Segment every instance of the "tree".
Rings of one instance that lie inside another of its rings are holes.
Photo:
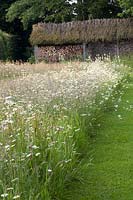
[[[122,12],[118,15],[120,16],[124,17],[122,16],[126,17],[128,16],[129,17],[133,17],[133,0],[118,0],[119,4],[122,9]]]
[[[28,42],[29,35],[30,33],[30,29],[29,29],[26,31],[23,30],[23,26],[19,19],[15,19],[15,20],[11,22],[7,22],[6,19],[7,10],[8,10],[11,5],[17,1],[18,0],[0,0],[0,29],[12,35],[15,35],[12,38],[13,48],[14,46],[12,54],[13,55],[12,59],[17,60],[21,59],[22,60],[26,60],[27,58],[26,54],[25,54],[27,46],[29,45]]]
[[[4,1],[6,0],[1,0],[0,3],[0,29],[5,30],[3,31],[11,32],[12,26],[12,24],[7,22],[6,20],[6,16],[7,10],[11,5],[11,4],[15,2],[17,0],[8,0]]]
[[[77,14],[77,19],[80,20],[84,20],[94,18],[112,18],[117,17],[117,14],[122,11],[121,10],[121,9],[118,3],[118,2],[111,0],[113,1],[107,0],[77,0],[76,10]]]
[[[71,21],[72,19],[73,13],[73,9],[71,4],[66,0],[42,0],[19,0],[14,3],[11,6],[8,10],[7,17],[8,21],[11,22],[15,20],[16,19],[20,19],[25,29],[26,29],[34,23],[36,23],[40,21],[53,22],[58,22]]]
[[[124,3],[124,0],[117,0],[119,1],[113,0],[76,0],[78,1],[70,0],[17,0],[12,4],[8,10],[7,17],[7,18],[9,22],[13,22],[15,19],[19,19],[22,23],[26,30],[29,26],[30,28],[33,23],[42,22],[65,22],[73,20],[86,20],[92,18],[113,18],[118,16],[119,15],[117,14],[122,12],[122,8],[119,6],[121,5],[118,1],[122,2],[123,1]],[[127,0],[130,1],[132,0]]]

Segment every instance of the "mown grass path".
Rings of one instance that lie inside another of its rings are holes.
[[[83,162],[82,168],[83,174],[85,171],[85,182],[84,187],[80,189],[74,188],[73,193],[74,194],[72,200],[133,200],[133,75],[131,75],[129,82],[124,84],[125,86],[121,100],[118,104],[118,109],[116,103],[116,109],[110,110],[105,113],[102,119],[102,126],[98,129],[96,134],[90,141],[87,155]]]
[[[90,146],[90,151],[93,159],[91,164],[88,169],[88,192],[87,197],[81,198],[84,200],[133,200],[133,77],[132,75],[129,82],[126,86],[122,100],[119,104],[117,111],[106,113],[104,122],[103,126],[91,143]]]

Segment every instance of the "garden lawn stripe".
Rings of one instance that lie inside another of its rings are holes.
[[[122,100],[119,104],[118,110],[106,114],[103,124],[101,128],[95,137],[90,144],[89,150],[92,158],[93,158],[91,165],[89,165],[88,170],[88,197],[83,198],[83,200],[133,200],[133,79],[131,75],[130,83],[126,84],[124,95],[122,96]]]

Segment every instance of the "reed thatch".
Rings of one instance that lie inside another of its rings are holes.
[[[124,39],[133,39],[133,18],[128,18],[126,19],[98,19],[83,21],[76,21],[65,23],[56,24],[54,23],[39,23],[35,25],[33,25],[33,30],[31,34],[30,39],[32,45],[48,45],[55,44],[53,45],[60,44],[79,44],[84,42],[103,41],[112,41]]]

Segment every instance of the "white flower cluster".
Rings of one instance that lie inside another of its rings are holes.
[[[6,102],[12,103],[9,98],[8,100],[8,96],[12,96],[17,98],[18,100],[25,101],[40,102],[44,104],[45,102],[47,103],[60,98],[64,99],[66,102],[66,99],[75,99],[90,98],[94,96],[104,83],[111,82],[115,82],[118,78],[118,74],[114,68],[111,63],[105,63],[98,60],[96,62],[90,63],[80,63],[76,68],[73,63],[69,63],[69,65],[64,66],[61,70],[40,70],[29,73],[30,70],[27,66],[27,72],[25,76],[21,76],[14,79],[5,80],[1,80],[0,85],[3,85],[0,88],[0,97],[6,97]],[[45,69],[45,64],[43,68]]]

